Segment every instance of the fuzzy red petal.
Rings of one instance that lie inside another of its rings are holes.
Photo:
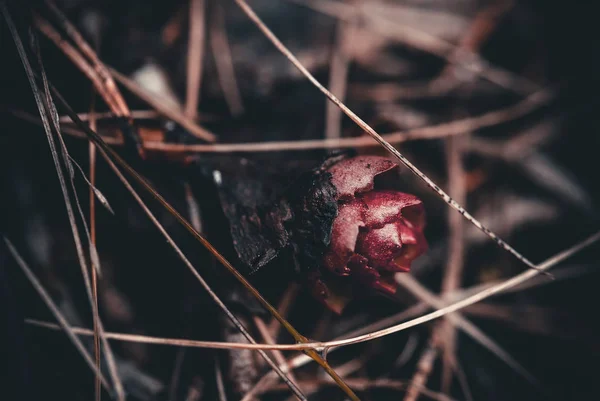
[[[362,193],[374,189],[374,177],[397,166],[397,164],[388,158],[377,156],[359,156],[348,159],[342,160],[330,168],[329,171],[332,175],[332,182],[338,192],[338,199],[343,200],[347,200],[352,199],[358,193]]]
[[[352,275],[358,282],[377,290],[388,294],[389,295],[394,295],[396,291],[397,285],[393,279],[393,275],[386,272],[383,274],[376,269],[368,265],[367,259],[360,255],[353,255],[348,265],[352,271]]]
[[[401,251],[394,259],[393,264],[399,269],[409,271],[411,262],[426,251],[428,247],[427,243],[422,231],[415,228],[404,220],[403,220],[397,224],[397,225],[403,246]]]
[[[373,268],[368,265],[368,260],[364,257],[355,253],[352,257],[348,264],[354,278],[368,285],[371,285],[379,279],[380,275],[377,270]]]
[[[370,228],[378,228],[395,221],[397,221],[406,214],[407,220],[418,229],[422,229],[425,221],[424,210],[421,200],[413,195],[395,191],[384,190],[380,191],[372,191],[360,196],[366,206],[364,221],[366,226]]]
[[[367,258],[370,265],[375,268],[393,271],[405,270],[407,269],[397,267],[394,263],[394,259],[402,253],[403,249],[403,244],[401,234],[402,228],[396,223],[390,223],[380,228],[362,232],[359,235],[356,248],[356,252]]]
[[[330,245],[324,255],[323,264],[326,269],[338,275],[351,276],[346,279],[334,279],[330,276],[326,285],[323,281],[318,281],[314,287],[323,302],[332,310],[339,310],[338,306],[346,303],[348,298],[341,298],[344,302],[338,302],[336,298],[338,291],[332,291],[333,285],[343,282],[355,289],[370,288],[389,295],[395,294],[397,287],[394,277],[395,272],[406,272],[410,270],[411,262],[428,248],[423,232],[425,225],[425,213],[422,201],[414,195],[391,190],[374,190],[376,176],[398,166],[394,162],[384,157],[372,156],[360,156],[338,162],[328,170],[332,175],[332,184],[337,188],[338,215],[333,221]]]
[[[371,286],[375,289],[391,296],[395,295],[397,288],[398,284],[394,281],[394,273],[390,273],[384,272],[376,282]]]
[[[333,222],[331,238],[331,242],[327,251],[324,257],[324,266],[334,273],[342,275],[347,275],[351,272],[346,265],[354,253],[360,227],[364,226],[363,218],[364,206],[362,202],[356,200],[349,203],[340,205],[338,211],[338,215]]]

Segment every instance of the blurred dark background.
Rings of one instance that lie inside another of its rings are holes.
[[[598,54],[593,30],[596,20],[590,2],[444,0],[432,1],[309,1],[251,0],[249,5],[324,85],[329,83],[333,52],[338,42],[338,20],[313,8],[334,4],[360,8],[361,14],[350,42],[345,103],[380,133],[402,131],[482,114],[514,105],[541,88],[553,91],[551,100],[520,117],[471,132],[462,157],[467,185],[467,209],[530,259],[539,262],[580,241],[598,229],[600,190],[595,160],[600,141],[597,132]],[[467,336],[458,334],[457,355],[475,400],[597,399],[598,322],[599,246],[593,246],[560,265],[556,281],[497,297],[465,314],[531,372],[541,385],[537,388]],[[0,232],[14,244],[74,326],[93,326],[61,192],[43,129],[22,116],[38,116],[32,93],[5,20],[0,23],[1,80],[0,103]],[[97,204],[96,226],[102,270],[99,286],[100,311],[107,330],[167,337],[222,340],[222,316],[103,161],[97,161],[97,185],[114,209],[114,215]],[[244,111],[235,113],[223,93],[209,31],[205,45],[199,108],[201,123],[225,142],[322,139],[326,131],[326,99],[274,48],[233,2],[206,1],[207,27],[214,21],[216,8],[221,7]],[[166,82],[170,87],[157,95],[183,104],[186,92],[188,1],[66,1],[56,2],[91,44],[96,44],[101,61],[145,85]],[[2,361],[1,399],[91,399],[94,377],[65,335],[23,323],[26,318],[55,321],[2,242],[0,246],[0,305]],[[186,187],[190,187],[200,207],[204,231],[214,245],[232,259],[236,258],[212,182],[197,169],[159,156],[143,160],[119,146],[120,153],[187,217]],[[362,365],[353,377],[410,380],[433,325],[424,325],[369,343],[346,348],[330,356],[333,366],[361,357]],[[374,296],[352,302],[341,317],[330,314],[301,288],[288,317],[301,332],[325,340],[393,314],[416,302],[409,294],[399,296],[397,302]],[[167,400],[178,348],[113,342],[130,400]],[[449,234],[446,214],[454,212],[406,170],[404,186],[425,200],[430,251],[414,266],[413,273],[425,286],[437,292],[443,279]],[[502,70],[511,86],[497,85],[459,65],[444,76],[447,59],[385,30],[387,25],[409,26],[457,48],[469,34],[477,43],[476,22],[483,20],[482,37],[474,50],[486,63],[480,68]],[[467,224],[464,233],[466,252],[462,283],[467,287],[515,275],[525,267]],[[93,98],[91,83],[53,43],[38,33],[45,67],[49,77],[77,112],[88,112]],[[217,398],[214,363],[225,351],[187,349],[173,397],[188,400],[194,388],[201,400]],[[223,296],[243,292],[166,212],[144,195],[158,216],[197,267]],[[444,139],[405,141],[398,148],[444,189],[449,187]],[[242,157],[283,167],[292,160],[321,158],[324,150],[200,155],[201,160],[230,161]],[[274,305],[289,291],[290,278],[283,268],[254,275],[253,281]],[[46,16],[44,3],[6,2],[26,45],[29,6]],[[73,159],[88,172],[88,143],[65,134],[65,142]],[[377,400],[403,396],[403,392],[375,388],[361,393],[362,398]],[[324,384],[310,399],[343,399],[342,392]],[[75,180],[84,212],[88,215],[88,187],[77,171]],[[146,110],[152,108],[123,88],[130,110]],[[341,136],[360,136],[362,131],[347,119],[342,119]],[[300,378],[314,381],[323,374],[312,365],[298,372]],[[440,361],[436,363],[426,387],[440,389]],[[397,363],[407,344],[418,344],[406,363]],[[433,91],[430,84],[441,76],[452,89]],[[454,399],[467,399],[459,384],[454,382],[449,395]],[[262,395],[260,399],[287,399],[289,392],[277,391]],[[109,135],[116,131],[109,121],[100,121],[100,132]],[[139,123],[161,128],[171,124],[162,118]],[[180,129],[164,140],[191,141]],[[503,11],[494,19],[486,19],[485,13],[499,5]],[[100,96],[94,95],[96,111],[108,111]],[[378,147],[358,151],[383,154]],[[293,341],[281,333],[279,342]]]

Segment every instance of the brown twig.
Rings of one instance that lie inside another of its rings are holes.
[[[349,377],[354,373],[365,368],[365,365],[368,361],[373,355],[373,344],[370,345],[372,346],[365,351],[361,353],[359,357],[354,358],[349,361],[337,366],[336,369],[343,377]]]
[[[405,393],[404,401],[416,401],[420,394],[422,388],[424,388],[434,366],[439,350],[440,344],[438,335],[432,335],[421,356],[417,364],[415,372]],[[442,323],[439,323],[435,326],[438,326]],[[436,330],[433,331],[437,334]]]
[[[58,31],[47,21],[37,14],[34,14],[34,23],[39,31],[49,39],[77,66],[92,82],[97,90],[111,110],[117,116],[124,116],[123,111],[113,93],[110,92],[96,70],[84,57],[77,49],[68,42],[64,40]]]
[[[451,322],[447,320],[435,325],[431,335],[430,343],[423,352],[417,368],[405,397],[404,401],[417,401],[419,394],[419,389],[426,384],[437,354],[441,349],[443,357],[442,382],[442,391],[448,394],[451,380],[451,367],[455,358],[455,341],[456,333]],[[442,295],[449,293],[459,288],[464,262],[464,220],[457,213],[448,213],[448,221],[450,241],[447,262],[441,290]],[[466,178],[462,160],[464,137],[454,137],[446,139],[446,152],[449,193],[461,204],[466,204]]]
[[[397,102],[401,100],[405,100],[442,97],[460,85],[460,81],[453,79],[449,79],[439,80],[435,79],[424,82],[414,82],[401,85],[395,82],[371,83],[367,84],[357,83],[351,85],[350,92],[354,98],[364,101],[372,101],[380,103],[384,103]]]
[[[227,378],[228,386],[236,396],[241,396],[247,393],[253,386],[258,375],[258,367],[255,355],[251,350],[245,349],[230,349],[226,351],[227,357]],[[222,337],[224,341],[239,343],[250,343],[244,336],[234,329],[231,323],[222,317],[220,317],[221,329]],[[235,313],[236,316],[244,326],[251,326],[250,314],[241,312]],[[297,394],[292,394],[292,398],[297,398]],[[290,377],[290,382],[294,384]],[[275,358],[274,362],[278,361]]]
[[[199,232],[203,232],[202,219],[198,202],[194,195],[190,185],[187,181],[184,184],[184,189],[186,202],[188,207],[188,211],[190,222],[195,229]]]
[[[254,343],[223,342],[213,341],[206,341],[159,337],[133,334],[110,332],[105,332],[105,337],[108,339],[126,342],[134,342],[148,344],[175,346],[194,348],[221,349],[241,349],[264,350],[298,350],[305,347],[294,345],[291,346],[278,344]],[[25,323],[53,330],[60,330],[60,326],[54,323],[32,319],[25,319]],[[93,336],[93,330],[79,327],[72,327],[72,332],[78,335]]]
[[[450,241],[449,245],[448,258],[445,275],[442,284],[442,294],[449,293],[460,288],[464,266],[464,255],[465,249],[464,232],[465,228],[463,219],[455,213],[448,213],[448,220]],[[463,165],[464,142],[469,138],[463,136],[446,139],[446,149],[448,172],[448,185],[450,189],[450,193],[460,204],[466,204],[467,198],[467,187],[466,172]],[[455,351],[456,345],[456,333],[451,322],[445,321],[440,329],[444,334],[443,343],[443,355],[442,388],[444,393],[448,393],[450,387],[453,361],[456,357]]]
[[[177,352],[175,359],[173,370],[170,381],[169,385],[168,398],[169,401],[175,401],[176,399],[177,391],[182,370],[183,363],[185,356],[186,348],[180,348]]]
[[[213,2],[212,9],[212,17],[209,26],[209,35],[210,43],[217,68],[217,75],[226,101],[232,115],[236,116],[244,113],[244,108],[236,77],[228,38],[226,28],[222,3],[218,0]]]
[[[106,68],[97,58],[94,52],[82,38],[76,30],[61,13],[60,20],[71,37],[75,39],[77,44],[84,50],[84,54],[81,53],[69,43],[63,39],[60,33],[47,21],[37,14],[34,14],[34,23],[40,32],[41,32],[54,43],[92,82],[107,104],[116,116],[125,118],[130,126],[133,127],[133,120],[131,117],[129,109],[111,77],[106,78]],[[136,131],[131,131],[133,135],[133,140],[138,151],[143,157],[143,147],[141,143]],[[86,59],[84,55],[90,56],[90,52],[94,57],[91,65]],[[56,8],[55,12],[60,13]]]
[[[288,287],[278,304],[277,309],[282,316],[286,317],[299,291],[299,285],[295,282],[291,282]],[[275,339],[278,337],[281,326],[276,319],[272,319],[269,325],[268,329],[271,337]]]
[[[457,46],[448,57],[449,62],[442,70],[438,76],[432,81],[432,85],[440,84],[444,81],[456,81],[456,74],[453,73],[457,67],[460,68],[465,64],[466,58],[473,54],[477,54],[480,48],[494,31],[504,15],[511,9],[514,4],[514,0],[498,0],[479,11],[473,19],[469,28]]]
[[[59,323],[58,325],[52,323],[52,328],[64,331],[67,336],[78,350],[90,368],[100,379],[105,388],[109,389],[110,387],[106,379],[96,365],[83,344],[81,342],[72,328],[43,286],[11,243],[5,236],[3,238],[10,252],[33,286]],[[93,330],[89,333],[93,336]]]
[[[192,380],[192,384],[188,387],[188,391],[185,397],[185,401],[200,401],[203,395],[203,380],[197,376]]]
[[[276,344],[275,339],[271,335],[268,327],[265,323],[264,320],[257,316],[254,316],[253,320],[257,328],[265,343],[270,344]],[[273,350],[272,352],[275,360],[281,365],[285,365],[286,361],[281,351],[277,350]],[[297,384],[297,380],[291,369],[288,374],[288,375],[293,382]]]
[[[119,91],[115,83],[106,67],[101,61],[94,50],[85,40],[75,27],[57,7],[52,0],[46,0],[47,5],[57,18],[67,34],[79,48],[82,53],[90,60],[97,74],[100,78],[104,85],[108,94],[113,98],[120,112],[118,115],[130,118],[130,111],[123,97]]]
[[[486,138],[471,138],[467,146],[467,151],[477,153],[486,156],[496,157],[511,162],[522,160],[553,139],[557,137],[555,128],[560,119],[557,118],[551,118],[537,123],[509,139],[503,140],[494,140]]]
[[[227,400],[224,383],[223,376],[218,358],[215,358],[215,376],[217,385],[217,389],[219,398],[219,401],[227,401]]]
[[[188,118],[195,120],[197,115],[204,59],[205,19],[205,0],[190,0],[189,19],[188,51],[187,54],[187,79],[186,94],[185,113]]]
[[[134,120],[157,120],[162,116],[155,110],[150,110],[131,110],[131,118]],[[115,120],[115,115],[111,112],[96,112],[95,117],[97,121],[104,120]],[[197,117],[198,121],[215,121],[219,117],[213,114],[199,113]],[[58,120],[62,123],[74,123],[68,116],[60,116]],[[88,121],[90,117],[89,113],[78,113],[79,118],[83,121]]]
[[[200,232],[202,232],[202,222],[198,203],[193,194],[190,186],[188,182],[184,182],[185,199],[187,204],[190,221],[194,228]],[[186,350],[185,348],[180,348],[177,352],[175,359],[174,366],[169,385],[169,400],[172,401],[176,400],[176,395],[182,370],[183,362]]]
[[[448,221],[450,241],[448,255],[448,261],[442,286],[442,294],[446,294],[459,288],[464,264],[464,220],[453,213],[448,213]],[[464,144],[468,137],[454,137],[446,139],[446,151],[448,178],[448,186],[453,197],[461,203],[466,203],[467,197],[467,193],[466,172],[463,165],[463,160]]]
[[[134,120],[145,119],[156,119],[161,116],[154,110],[131,110],[131,116]],[[107,119],[115,119],[115,114],[109,111],[110,112],[94,112],[93,114],[96,121]],[[92,118],[91,113],[78,113],[79,118],[83,121],[88,121]],[[67,116],[59,116],[59,121],[62,123],[72,123],[72,120]]]
[[[161,41],[165,48],[169,48],[173,46],[182,35],[183,25],[188,8],[184,5],[180,5],[176,11],[170,17],[161,30]]]
[[[479,115],[430,126],[395,132],[382,135],[383,140],[391,144],[403,143],[408,141],[438,139],[463,134],[517,119],[549,103],[553,98],[552,91],[544,90],[534,94],[511,106]],[[215,144],[205,145],[191,145],[166,143],[148,139],[144,141],[144,148],[148,150],[165,152],[182,153],[195,153],[267,152],[276,151],[294,151],[316,149],[324,149],[381,146],[369,136],[361,137],[350,137],[335,139],[287,141],[276,141],[249,143]],[[123,138],[102,136],[102,138],[108,145],[123,145]],[[34,123],[40,123],[26,113],[18,111],[10,111],[13,115]],[[65,132],[77,137],[86,137],[85,132],[65,126]]]
[[[94,144],[90,141],[89,146],[89,178],[91,185],[89,190],[90,222],[90,240],[93,247],[97,247],[96,240],[96,225],[95,202],[95,195],[93,187],[96,187],[96,149]],[[93,310],[94,346],[94,353],[98,370],[100,370],[101,362],[101,352],[98,328],[99,315],[98,310],[98,295],[97,272],[92,266],[91,270],[92,286],[92,291],[94,303]],[[94,114],[94,105],[95,93],[93,90],[92,95],[92,100],[90,126],[94,130],[96,126],[96,122]],[[96,401],[100,401],[101,397],[100,388],[100,378],[96,377],[95,397]]]
[[[216,136],[190,119],[181,112],[152,94],[132,80],[115,70],[109,67],[112,76],[129,90],[141,99],[149,104],[161,114],[168,118],[169,118],[178,123],[193,135],[208,142],[216,142]]]
[[[96,146],[90,141],[88,145],[89,159],[89,175],[90,187],[89,191],[90,207],[90,240],[92,247],[97,249],[96,236],[95,194],[94,189],[96,186]],[[98,370],[101,368],[101,347],[98,328],[98,321],[100,320],[98,306],[98,284],[97,271],[92,266],[91,270],[92,284],[92,291],[94,300],[93,311],[94,347],[94,353]],[[90,125],[91,129],[96,130],[96,115],[95,111],[96,93],[92,84],[91,93],[90,118]],[[100,378],[96,376],[95,395],[96,401],[101,401],[101,385]],[[95,45],[97,49],[99,46],[99,38]]]
[[[337,22],[336,37],[332,52],[329,79],[329,83],[330,91],[335,94],[338,98],[343,100],[345,98],[350,60],[347,49],[352,38],[355,22],[351,20],[347,22],[341,20]],[[325,137],[329,139],[341,138],[342,112],[334,103],[326,102],[326,116]]]

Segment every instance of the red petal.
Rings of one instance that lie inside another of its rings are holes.
[[[423,253],[424,253],[428,246],[422,231],[416,230],[411,226],[407,225],[405,221],[402,221],[397,224],[403,246],[402,251],[395,257],[393,262],[396,267],[407,271],[410,270],[410,266],[411,262]]]
[[[356,252],[363,256],[368,260],[368,264],[376,269],[380,269],[390,271],[409,271],[412,260],[421,255],[427,249],[427,244],[422,232],[411,226],[402,219],[400,221],[388,224],[382,227],[360,233],[357,241]]]
[[[397,164],[391,160],[384,157],[376,156],[359,156],[343,160],[337,163],[328,170],[332,175],[332,182],[338,192],[338,199],[343,200],[348,200],[353,198],[356,193],[362,193],[374,189],[374,177],[397,166]]]
[[[394,273],[390,274],[382,274],[380,278],[373,284],[373,288],[381,292],[386,293],[390,295],[395,295],[398,286],[394,279]]]
[[[373,191],[366,193],[361,197],[366,205],[365,218],[365,223],[367,227],[372,228],[381,227],[387,224],[398,220],[406,214],[405,218],[414,226],[419,230],[423,228],[425,220],[424,209],[421,200],[413,195],[391,190]]]
[[[368,265],[368,260],[364,257],[355,253],[352,257],[348,264],[352,272],[352,277],[356,279],[364,282],[369,285],[370,285],[379,279],[380,275],[377,270],[369,266]]]
[[[332,229],[331,242],[324,257],[324,266],[336,274],[345,275],[349,274],[350,270],[346,265],[354,253],[357,239],[359,232],[359,228],[364,226],[363,218],[364,206],[361,202],[356,200],[347,204],[343,204],[339,206],[338,214],[333,223]]]
[[[361,232],[357,241],[356,252],[367,258],[370,265],[377,269],[384,269],[392,271],[397,271],[399,270],[393,260],[403,252],[403,244],[401,234],[402,228],[398,227],[397,223],[390,223],[381,228],[375,229],[365,232]],[[408,270],[403,268],[400,270]]]
[[[422,232],[425,226],[425,210],[423,206],[422,202],[414,205],[407,206],[403,209],[401,213],[404,221],[407,225],[417,229],[417,230]]]
[[[367,264],[367,259],[360,255],[354,255],[349,263],[349,265],[352,270],[352,277],[363,282],[363,284],[390,295],[394,295],[396,291],[397,285],[393,279],[393,275],[387,274],[382,276],[375,268],[371,267]]]

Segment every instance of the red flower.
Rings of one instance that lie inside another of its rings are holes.
[[[337,190],[338,214],[333,223],[330,244],[324,255],[323,266],[335,275],[346,276],[355,284],[365,285],[387,294],[394,294],[397,286],[393,278],[394,272],[409,272],[411,262],[428,248],[423,233],[425,222],[425,215],[422,202],[416,196],[392,190],[374,190],[374,177],[398,166],[387,158],[376,156],[359,156],[341,161],[330,168],[331,180]],[[316,287],[321,297],[331,307],[331,303],[327,299],[331,294],[326,284],[320,278]]]

